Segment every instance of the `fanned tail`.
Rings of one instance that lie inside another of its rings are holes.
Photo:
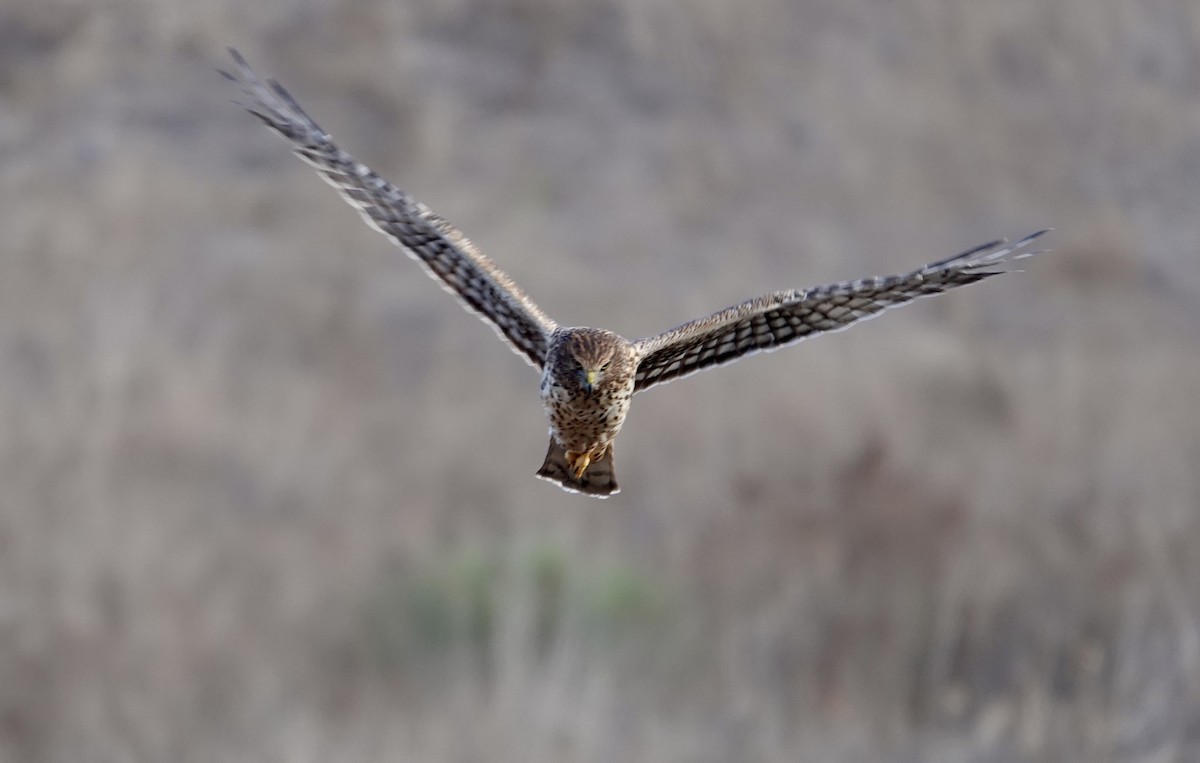
[[[580,478],[576,478],[567,461],[565,449],[551,436],[548,451],[544,462],[536,476],[540,478],[557,484],[568,492],[576,492],[599,498],[605,498],[620,491],[616,481],[613,460],[613,448],[611,443],[602,457],[590,463]]]

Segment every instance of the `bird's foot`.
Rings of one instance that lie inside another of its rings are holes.
[[[592,460],[591,451],[584,452],[566,451],[565,456],[568,464],[576,480],[580,479]]]
[[[568,464],[576,480],[581,478],[588,466],[602,459],[608,451],[610,445],[606,444],[602,444],[594,447],[588,451],[582,452],[570,451],[566,451],[565,456]]]

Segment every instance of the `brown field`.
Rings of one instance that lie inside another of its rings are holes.
[[[1200,2],[764,0],[254,0],[4,0],[0,27],[0,761],[346,761],[966,763],[1200,761]],[[226,44],[284,83],[343,146],[462,227],[557,320],[642,336],[761,292],[908,269],[995,237],[1054,225],[1053,252],[1014,274],[891,313],[885,319],[639,395],[617,450],[623,494],[604,503],[565,494],[533,478],[547,439],[533,372],[338,200],[282,143],[228,101]]]

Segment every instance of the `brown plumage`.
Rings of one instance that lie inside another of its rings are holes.
[[[537,476],[556,482],[566,489],[594,495],[609,495],[619,490],[612,467],[612,442],[624,422],[634,390],[637,355],[632,343],[612,332],[591,328],[566,328],[555,331],[551,336],[540,388],[544,409],[550,422],[551,440],[546,459]]]
[[[550,446],[538,475],[568,490],[604,498],[618,491],[613,464],[613,445],[635,392],[758,352],[776,349],[824,332],[835,331],[921,296],[931,296],[999,274],[1012,261],[1037,254],[1027,246],[1045,231],[1034,233],[1009,246],[998,240],[902,275],[868,278],[801,290],[781,291],[756,298],[657,335],[631,342],[605,329],[559,327],[456,228],[339,148],[276,81],[260,81],[239,54],[231,50],[238,73],[221,73],[240,87],[246,99],[241,105],[290,142],[295,152],[318,171],[366,220],[421,263],[430,275],[497,330],[513,349],[541,371],[541,399],[550,424]]]

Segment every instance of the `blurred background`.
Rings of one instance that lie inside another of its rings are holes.
[[[100,0],[4,0],[0,23],[0,761],[31,761],[1162,761],[1200,761],[1200,3],[1165,2],[874,0],[323,0]],[[267,129],[229,103],[227,44],[282,81],[343,146],[460,226],[560,322],[643,336],[765,291],[906,270],[994,238],[1054,225],[1053,252],[1024,271],[888,314],[888,318],[639,395],[617,450],[623,494],[601,504],[534,480],[547,440],[534,372],[351,211]]]

